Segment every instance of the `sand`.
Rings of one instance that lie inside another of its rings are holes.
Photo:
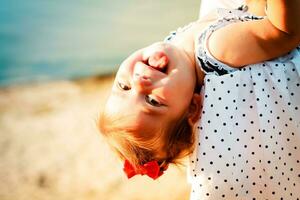
[[[136,176],[128,181],[122,170],[122,164],[111,151],[98,132],[96,124],[99,111],[104,102],[112,83],[112,77],[105,77],[99,78],[95,77],[83,80],[71,81],[59,81],[47,83],[0,88],[0,200],[7,200],[111,200],[188,200],[190,188],[186,180],[186,167],[177,167],[171,166],[162,177],[155,181],[143,176]]]

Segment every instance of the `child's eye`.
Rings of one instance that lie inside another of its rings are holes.
[[[157,107],[159,107],[163,105],[164,104],[162,104],[150,96],[148,95],[146,95],[145,98],[146,102],[151,105]]]
[[[129,90],[132,89],[128,86],[120,82],[118,82],[118,87],[123,90]]]

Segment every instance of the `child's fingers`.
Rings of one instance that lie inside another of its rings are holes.
[[[158,70],[163,70],[167,65],[169,60],[168,59],[167,55],[163,52],[161,51],[157,51],[153,53],[152,53],[149,58],[148,60],[148,64],[153,67],[160,69]]]

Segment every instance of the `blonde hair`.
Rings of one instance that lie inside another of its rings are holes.
[[[171,122],[164,129],[154,130],[143,130],[143,134],[135,126],[131,126],[130,123],[134,116],[123,116],[119,114],[112,115],[104,111],[100,113],[99,124],[100,133],[102,133],[112,148],[122,160],[128,160],[136,169],[145,163],[153,160],[157,161],[162,169],[166,169],[169,163],[180,164],[180,159],[188,155],[192,152],[194,144],[194,140],[193,127],[190,126],[186,115],[182,116],[179,120]]]

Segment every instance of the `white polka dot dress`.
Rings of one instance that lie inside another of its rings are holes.
[[[293,200],[300,199],[300,76],[300,47],[284,56],[274,60],[248,66],[240,70],[233,69],[214,59],[203,45],[211,32],[225,24],[237,20],[255,19],[248,15],[242,16],[234,13],[234,15],[209,27],[199,38],[199,45],[196,54],[198,60],[206,74],[201,94],[203,101],[203,110],[197,129],[197,141],[194,152],[190,157],[189,180],[192,185],[191,200],[247,199],[252,200],[268,199],[273,200],[278,199]]]

